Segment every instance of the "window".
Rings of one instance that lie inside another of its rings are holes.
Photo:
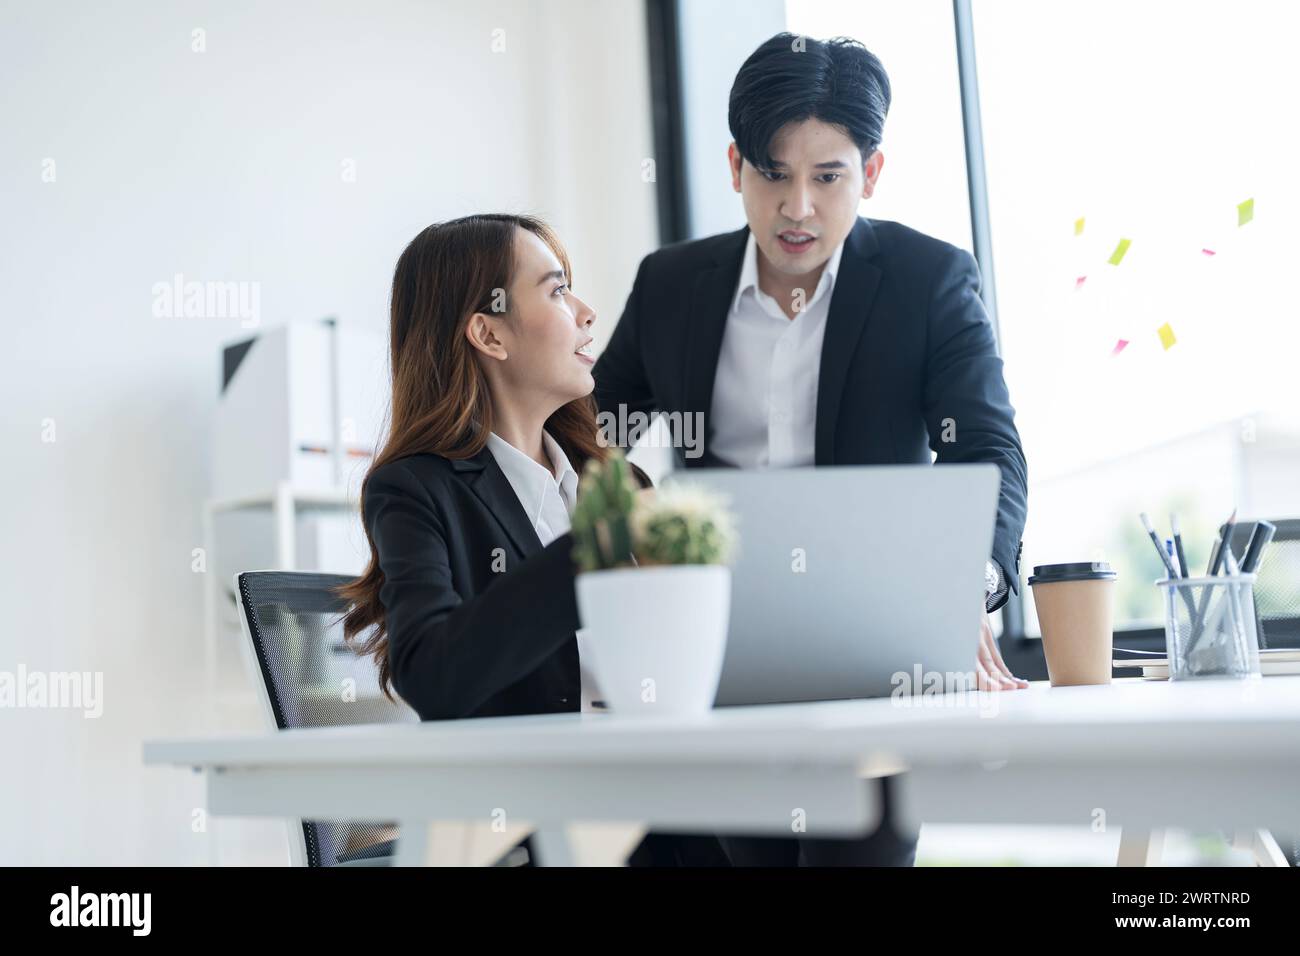
[[[1295,171],[1298,137],[1290,106],[1292,39],[1300,30],[1300,6],[1249,2],[1232,7],[1198,2],[1040,2],[975,0],[973,12],[1002,350],[1029,466],[1030,492],[1023,565],[1105,558],[1119,571],[1116,628],[1163,625],[1155,581],[1164,571],[1137,518],[1145,510],[1167,537],[1170,511],[1179,512],[1190,566],[1203,570],[1217,529],[1236,504],[1243,519],[1300,513],[1299,326],[1292,286],[1297,265],[1294,226],[1300,219],[1300,182]],[[1031,602],[1025,612],[1026,633],[1038,633]]]

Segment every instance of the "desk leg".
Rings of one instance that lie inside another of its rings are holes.
[[[1120,844],[1116,866],[1124,867],[1158,866],[1162,857],[1165,834],[1163,829],[1146,830],[1123,827],[1121,831]]]
[[[1269,831],[1265,829],[1236,831],[1233,841],[1234,848],[1249,850],[1253,855],[1257,866],[1271,867],[1289,867],[1290,865],[1285,854]]]
[[[398,826],[398,850],[393,857],[393,866],[423,866],[428,864],[430,854],[433,850],[433,825],[425,819],[403,819]]]
[[[541,826],[532,834],[531,842],[536,854],[534,866],[562,866],[604,867],[623,866],[646,834],[647,828],[640,824],[608,823],[578,823]]]

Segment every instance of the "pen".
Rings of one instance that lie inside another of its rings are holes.
[[[1264,548],[1270,543],[1276,530],[1276,526],[1264,519],[1255,523],[1241,562],[1241,572],[1246,573],[1254,573],[1259,565]]]
[[[1178,574],[1174,568],[1172,562],[1161,545],[1148,514],[1143,511],[1140,515],[1140,519],[1151,541],[1167,570],[1169,579],[1172,580],[1178,578]],[[1196,617],[1196,611],[1194,603],[1188,593],[1180,587],[1183,599],[1187,606],[1190,617]]]
[[[1213,553],[1207,576],[1213,576],[1218,574],[1222,565],[1225,551],[1231,548],[1231,539],[1235,526],[1237,509],[1235,508],[1224,526],[1220,545]]]
[[[1234,575],[1238,574],[1240,569],[1231,548],[1227,548],[1224,554],[1224,572],[1229,575]]]
[[[1147,533],[1168,573],[1169,578],[1173,579],[1179,576],[1164,548],[1162,547],[1151,521],[1147,513],[1141,512],[1140,519]]]
[[[1245,616],[1236,587],[1236,583],[1227,585],[1230,602],[1230,613],[1235,638],[1240,642],[1245,642]],[[1234,576],[1240,573],[1240,569],[1230,547],[1228,549],[1225,557],[1227,573]]]
[[[1237,511],[1235,507],[1224,527],[1221,539],[1212,553],[1207,575],[1212,577],[1219,573],[1226,552],[1231,550],[1230,540],[1235,526]],[[1205,585],[1200,599],[1196,604],[1191,636],[1188,643],[1186,653],[1190,654],[1199,639],[1204,621],[1204,615],[1212,585]]]
[[[1272,540],[1276,530],[1276,526],[1265,520],[1259,520],[1254,526],[1242,560],[1242,573],[1255,573],[1261,563],[1263,551]],[[1252,656],[1257,658],[1260,642],[1266,647],[1267,643],[1259,622],[1258,614],[1256,614],[1256,643],[1252,651]]]
[[[1183,578],[1189,577],[1188,566],[1181,537],[1180,528],[1177,515],[1172,513],[1170,516],[1171,524],[1179,567]]]
[[[1181,562],[1177,557],[1173,540],[1167,538],[1165,541],[1165,549],[1166,553],[1177,572],[1177,577],[1184,578],[1187,576],[1185,570],[1183,570]]]

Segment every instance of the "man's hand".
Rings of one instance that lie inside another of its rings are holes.
[[[1012,675],[1004,662],[993,634],[988,614],[982,605],[981,610],[980,637],[976,668],[977,686],[980,690],[998,691],[1024,688],[1028,686],[1028,682]]]

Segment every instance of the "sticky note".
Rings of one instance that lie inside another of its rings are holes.
[[[1238,219],[1238,225],[1239,227],[1248,223],[1253,220],[1254,204],[1253,197],[1242,202],[1237,205]]]
[[[1176,338],[1170,324],[1166,323],[1160,327],[1157,331],[1164,349],[1167,351],[1177,342]]]
[[[1085,217],[1081,217],[1074,222],[1074,233],[1076,236],[1083,233],[1085,224]]]
[[[1129,343],[1128,340],[1119,339],[1112,352],[1112,356],[1118,356]]]
[[[1126,253],[1131,243],[1130,239],[1121,239],[1118,245],[1107,262],[1113,265],[1119,265]]]
[[[1078,291],[1083,285],[1086,280],[1087,276],[1081,276],[1076,279],[1076,291]]]

